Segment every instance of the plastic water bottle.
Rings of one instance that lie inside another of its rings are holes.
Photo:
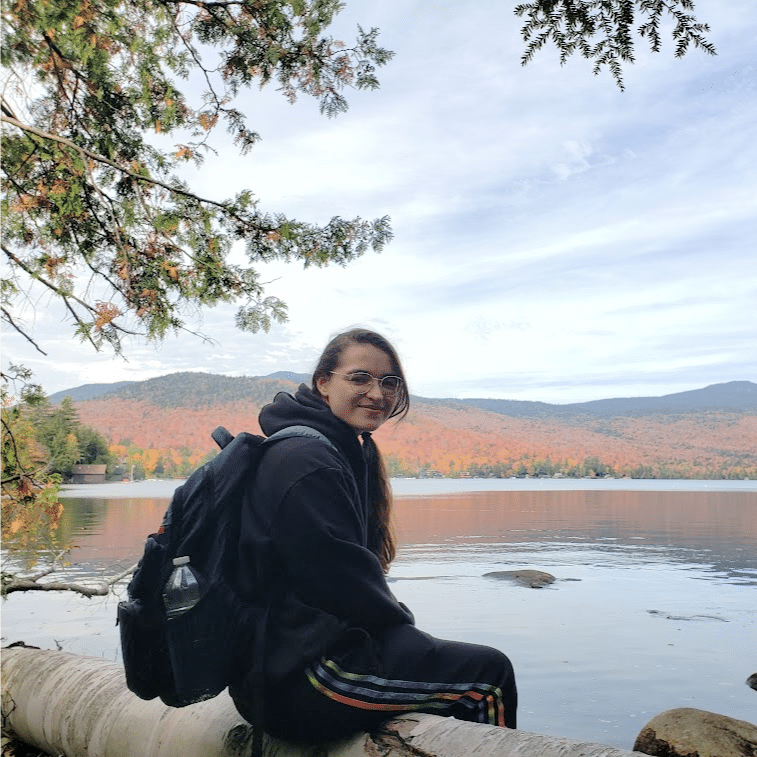
[[[172,619],[184,614],[198,603],[201,597],[200,585],[194,572],[189,564],[189,556],[181,556],[173,559],[174,568],[164,588],[163,595],[167,618]]]

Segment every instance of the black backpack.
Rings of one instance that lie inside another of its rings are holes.
[[[262,650],[266,612],[265,601],[243,601],[234,590],[243,488],[254,474],[265,449],[276,440],[298,436],[317,438],[333,446],[321,433],[307,426],[292,426],[267,438],[247,433],[234,437],[222,426],[211,434],[222,450],[214,459],[199,468],[175,491],[159,531],[147,538],[144,553],[128,586],[128,601],[119,602],[117,614],[127,687],[142,699],[160,698],[167,705],[181,707],[216,696],[244,671],[239,668],[251,664],[257,665],[262,675],[261,660],[255,658],[255,649]],[[173,557],[189,556],[189,563],[200,584],[201,599],[193,608],[178,617],[167,619],[162,592],[174,568]]]

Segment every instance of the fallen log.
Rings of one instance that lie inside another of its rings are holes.
[[[252,729],[237,713],[227,694],[182,709],[169,708],[159,700],[143,701],[127,690],[121,665],[100,659],[53,651],[16,647],[2,650],[2,706],[3,728],[21,741],[54,755],[69,757],[248,757],[252,745]],[[465,757],[631,757],[640,753],[599,745],[477,724],[432,715],[416,714],[393,719],[379,734],[362,734],[316,751],[320,757],[419,757]],[[306,757],[314,755],[313,747],[288,744],[265,737],[264,750],[265,757]]]

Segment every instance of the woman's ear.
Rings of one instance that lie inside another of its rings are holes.
[[[328,388],[330,383],[331,377],[320,376],[316,381],[316,386],[319,393],[324,400],[328,403]]]

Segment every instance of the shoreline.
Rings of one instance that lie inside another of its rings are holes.
[[[604,479],[540,478],[474,479],[428,478],[420,479],[392,478],[391,482],[393,493],[398,497],[490,491],[610,491],[757,492],[757,480],[701,479]],[[150,479],[136,482],[109,482],[102,484],[63,484],[58,498],[139,498],[170,499],[173,493],[186,479]]]

